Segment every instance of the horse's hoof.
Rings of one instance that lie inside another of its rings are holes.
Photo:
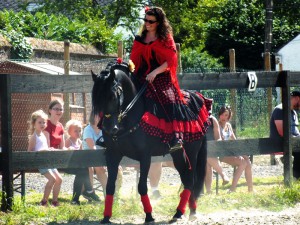
[[[146,213],[145,224],[150,224],[154,223],[155,219],[153,218],[151,213]]]
[[[189,216],[189,221],[194,221],[198,219],[198,217],[196,213],[191,213]]]
[[[176,223],[178,221],[182,221],[183,218],[182,217],[178,218],[177,217],[173,217],[169,222],[169,224]]]
[[[100,224],[111,224],[110,219],[110,217],[106,216],[101,220]]]
[[[196,209],[192,208],[190,208],[189,221],[193,221],[198,219],[197,212],[196,214]]]
[[[183,219],[183,213],[182,215],[181,211],[177,210],[177,211],[173,217],[169,222],[169,224],[174,223],[178,221]]]

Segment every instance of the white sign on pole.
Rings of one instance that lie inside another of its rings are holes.
[[[258,80],[255,72],[248,72],[248,76],[249,82],[248,91],[250,92],[254,92],[256,89],[257,84]]]

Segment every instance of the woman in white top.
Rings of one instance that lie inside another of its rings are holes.
[[[99,148],[98,145],[96,148],[96,141],[100,138],[102,137],[102,132],[97,126],[100,120],[100,117],[96,115],[95,117],[92,112],[89,121],[89,125],[88,125],[84,128],[83,135],[83,139],[82,144],[83,150],[88,149],[93,149],[95,150]],[[89,168],[90,174],[90,178],[92,186],[93,184],[93,177],[95,171],[97,178],[101,184],[104,192],[106,189],[107,179],[106,168],[104,167],[91,167]]]
[[[236,190],[237,184],[239,179],[244,171],[245,171],[245,177],[248,188],[248,192],[253,192],[252,170],[251,162],[249,158],[249,156],[229,156],[231,157],[226,157],[220,158],[220,161],[224,162],[230,165],[237,167],[234,173],[234,174],[231,187],[230,186],[229,192],[235,192]],[[219,112],[219,122],[220,132],[222,140],[235,140],[236,138],[231,125],[229,122],[230,118],[231,118],[232,114],[230,107],[222,106]]]

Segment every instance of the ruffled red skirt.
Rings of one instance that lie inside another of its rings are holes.
[[[182,136],[184,142],[193,142],[200,139],[205,134],[207,129],[210,124],[209,115],[209,110],[211,109],[212,101],[211,99],[207,99],[198,92],[186,91],[181,90],[182,95],[184,96],[184,100],[180,99],[178,89],[174,87],[169,76],[166,74],[161,74],[157,76],[152,84],[148,84],[145,94],[145,98],[146,110],[140,122],[141,127],[147,134],[161,138],[162,142],[167,143],[171,141],[177,133],[181,138]]]

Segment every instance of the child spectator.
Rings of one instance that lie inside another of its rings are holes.
[[[84,190],[82,194],[83,196],[84,197],[90,201],[95,200],[93,201],[99,202],[100,200],[98,196],[95,193],[91,185],[91,183],[89,177],[89,169],[87,168],[66,168],[68,169],[64,169],[64,171],[70,174],[74,174],[75,176],[74,182],[73,185],[73,192],[72,201],[71,203],[75,205],[80,205],[79,197],[80,197],[82,189],[84,186]],[[65,143],[65,147],[71,150],[81,150],[82,148],[82,141],[80,140],[82,131],[82,125],[80,121],[76,120],[69,120],[66,124],[66,130],[68,138],[66,139]]]
[[[49,150],[49,136],[45,135],[44,131],[46,127],[46,122],[48,118],[47,114],[42,111],[43,110],[39,110],[32,113],[31,118],[29,122],[29,128],[28,132],[29,134],[29,138],[28,151],[38,151]],[[39,170],[39,172],[46,177],[48,181],[45,186],[43,198],[40,203],[41,206],[47,206],[50,193],[53,191],[53,195],[52,204],[54,207],[59,205],[58,201],[58,197],[62,183],[62,179],[60,174],[57,169],[53,168],[44,168]]]

